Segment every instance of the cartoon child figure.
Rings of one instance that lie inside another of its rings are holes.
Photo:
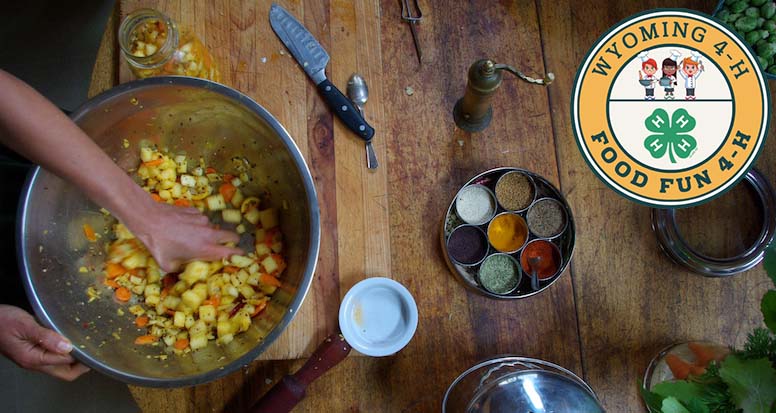
[[[684,100],[696,100],[695,93],[697,85],[697,80],[704,71],[704,67],[700,59],[700,55],[697,51],[693,51],[690,56],[683,59],[680,69],[680,74],[685,80],[686,95]]]
[[[676,72],[677,72],[678,61],[681,55],[677,50],[670,50],[671,56],[663,60],[662,65],[662,76],[660,79],[660,86],[664,88],[665,96],[665,100],[675,100],[674,92],[674,88],[677,84]]]
[[[657,64],[655,60],[649,57],[646,51],[640,53],[638,55],[642,62],[642,68],[639,72],[639,82],[645,89],[645,100],[655,100],[654,92],[655,86],[659,79],[655,75],[657,71]]]

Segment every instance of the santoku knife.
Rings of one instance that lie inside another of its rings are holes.
[[[269,16],[272,29],[302,67],[307,75],[313,80],[327,105],[340,119],[344,124],[361,138],[368,142],[372,139],[375,131],[365,120],[350,100],[327,79],[325,73],[325,68],[329,60],[329,55],[307,29],[286,10],[277,4],[272,4]]]

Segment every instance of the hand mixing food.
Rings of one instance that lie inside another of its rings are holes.
[[[227,344],[250,327],[252,319],[266,308],[271,296],[281,284],[278,278],[286,267],[282,253],[283,245],[276,211],[271,208],[261,209],[262,202],[256,197],[243,193],[239,186],[249,180],[245,158],[233,157],[234,174],[220,173],[200,159],[198,166],[190,167],[190,160],[183,154],[172,156],[147,145],[140,150],[141,165],[136,169],[143,187],[157,201],[185,208],[194,207],[201,212],[207,212],[226,224],[236,225],[237,233],[245,234],[250,226],[255,232],[255,251],[214,262],[193,261],[179,274],[163,273],[146,248],[120,222],[114,226],[115,241],[109,244],[103,282],[114,290],[116,301],[129,304],[128,311],[136,317],[135,326],[147,329],[147,334],[135,338],[135,345],[159,345],[161,339],[167,351],[179,354],[206,347],[208,340],[217,339],[217,344]],[[84,226],[86,237],[93,240],[95,232]],[[90,288],[89,295],[97,299],[96,289]]]

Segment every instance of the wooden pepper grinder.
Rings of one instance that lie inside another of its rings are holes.
[[[512,66],[496,63],[489,59],[482,59],[473,63],[468,70],[468,80],[465,95],[457,101],[453,111],[454,120],[458,127],[468,132],[478,132],[486,129],[492,118],[492,110],[491,101],[493,93],[498,89],[502,80],[502,71],[510,72],[526,82],[542,85],[549,85],[554,79],[554,74],[548,73],[542,80],[527,76]]]

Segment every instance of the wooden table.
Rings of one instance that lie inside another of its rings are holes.
[[[321,258],[313,289],[298,318],[268,354],[278,360],[307,355],[322,336],[336,328],[338,300],[354,283],[366,276],[387,275],[404,283],[418,302],[420,320],[416,336],[400,354],[385,358],[351,357],[312,386],[297,412],[438,412],[445,389],[458,374],[481,359],[503,353],[537,357],[565,366],[585,378],[610,412],[644,411],[636,386],[651,357],[666,344],[699,338],[741,346],[751,328],[760,325],[759,300],[769,284],[761,267],[729,279],[705,279],[670,262],[660,251],[650,228],[649,209],[621,198],[595,177],[580,156],[570,127],[569,98],[575,69],[596,38],[614,23],[636,12],[655,7],[684,7],[710,12],[715,1],[491,1],[449,2],[420,0],[425,17],[418,30],[424,53],[423,66],[418,66],[408,26],[400,21],[399,0],[300,0],[279,2],[300,18],[332,56],[328,77],[341,88],[354,70],[366,76],[371,94],[365,113],[378,132],[375,140],[382,165],[376,174],[368,174],[363,163],[363,147],[328,112],[312,86],[269,29],[267,13],[270,1],[125,1],[108,24],[93,78],[92,93],[108,88],[126,76],[119,68],[115,33],[121,14],[141,5],[154,6],[197,31],[221,62],[226,83],[248,94],[270,110],[301,144],[318,186],[322,209]],[[519,301],[497,302],[474,294],[455,281],[443,263],[437,235],[442,214],[457,188],[475,173],[497,166],[517,166],[542,174],[564,192],[577,220],[577,243],[573,264],[553,287],[538,296]],[[131,389],[145,412],[240,412],[284,375],[296,370],[305,360],[256,361],[247,369],[210,384],[177,390]],[[532,72],[554,71],[557,80],[547,89],[507,79],[494,99],[494,121],[484,133],[470,134],[454,128],[450,109],[463,92],[467,67],[484,56]],[[731,195],[686,214],[685,227],[701,234],[697,242],[708,251],[729,252],[741,248],[749,232],[738,220],[744,215],[746,228],[757,225],[739,201],[746,191],[737,187]],[[776,178],[774,136],[769,137],[757,166],[772,180]]]

